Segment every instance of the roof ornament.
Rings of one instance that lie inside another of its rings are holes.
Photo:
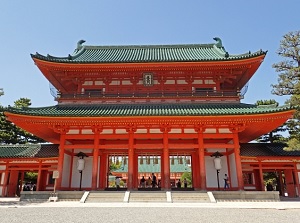
[[[84,46],[82,44],[86,42],[85,40],[79,40],[77,43],[77,50],[79,50]]]
[[[218,42],[215,44],[218,48],[223,48],[222,41],[219,37],[214,37],[216,38],[212,38],[216,41]]]

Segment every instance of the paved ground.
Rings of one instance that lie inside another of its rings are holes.
[[[71,207],[81,208],[88,207],[118,207],[122,208],[127,207],[127,208],[140,207],[150,208],[151,207],[186,208],[186,207],[195,208],[202,208],[225,209],[262,209],[274,209],[278,210],[295,209],[300,209],[300,199],[286,199],[286,201],[274,202],[228,202],[206,203],[151,203],[143,202],[121,203],[116,202],[114,203],[82,203],[75,201],[46,202],[32,203],[34,202],[19,201],[19,198],[0,198],[0,208],[28,208],[32,207],[39,208],[51,207],[53,208],[57,207],[61,208],[66,207],[72,208]]]
[[[172,204],[168,205],[159,204],[143,204],[139,203],[131,204],[92,204],[80,204],[73,202],[58,202],[56,203],[30,204],[20,203],[17,205],[1,205],[0,212],[1,223],[13,223],[17,222],[44,223],[58,222],[65,223],[80,223],[84,222],[91,223],[95,222],[100,223],[118,222],[127,223],[148,223],[152,222],[159,223],[161,222],[166,223],[186,223],[199,223],[203,222],[208,223],[241,223],[239,222],[248,223],[265,222],[274,221],[282,223],[289,222],[299,222],[300,216],[300,211],[297,209],[278,209],[265,205],[266,208],[257,209],[257,206],[247,205],[250,209],[241,203],[239,207],[225,204],[212,206],[193,205],[189,204],[177,205]]]

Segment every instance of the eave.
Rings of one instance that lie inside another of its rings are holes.
[[[239,134],[239,139],[241,143],[248,142],[255,139],[264,134],[270,132],[282,124],[288,119],[292,117],[294,110],[290,110],[288,111],[278,112],[266,114],[244,115],[202,116],[147,116],[113,117],[54,117],[21,115],[8,112],[5,113],[9,120],[25,130],[47,141],[54,143],[59,143],[60,133],[68,131],[71,128],[84,128],[88,126],[90,128],[119,128],[123,129],[129,126],[134,126],[137,128],[145,128],[152,125],[159,128],[160,125],[168,125],[176,128],[184,126],[190,128],[197,126],[219,127],[221,126],[230,127]]]

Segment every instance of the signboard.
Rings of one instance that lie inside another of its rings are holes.
[[[153,86],[153,74],[151,73],[144,73],[143,76],[143,82],[144,86]]]
[[[59,178],[59,172],[60,171],[57,170],[53,171],[53,175],[52,178],[55,179]]]

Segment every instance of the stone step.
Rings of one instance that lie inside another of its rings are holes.
[[[130,193],[129,202],[167,202],[166,192],[156,192],[152,191],[146,192],[142,192],[136,191],[138,192],[132,192]]]
[[[172,196],[172,200],[174,203],[179,202],[186,202],[209,203],[211,202],[209,197],[207,193],[192,192],[192,193],[174,193],[173,191]]]
[[[280,202],[279,200],[269,199],[216,199],[217,202]]]
[[[86,200],[85,203],[93,203],[110,202],[123,202],[125,192],[90,192],[89,195]]]

